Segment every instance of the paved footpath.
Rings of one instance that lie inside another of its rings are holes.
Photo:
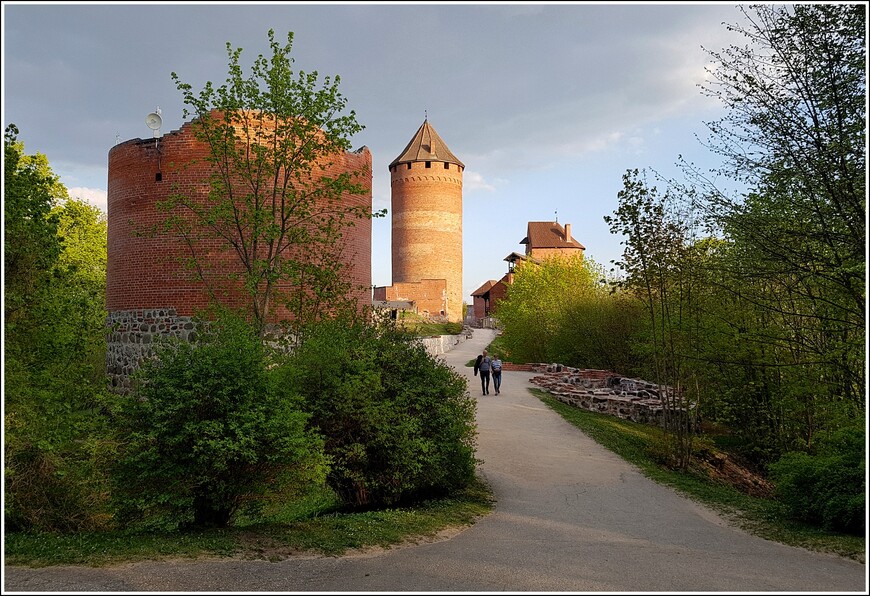
[[[4,567],[4,592],[74,591],[79,592],[365,592],[523,592],[803,592],[867,593],[866,564],[766,541],[728,526],[714,513],[643,477],[637,470],[569,425],[528,392],[530,373],[504,371],[501,396],[482,396],[478,379],[464,365],[492,340],[492,331],[476,329],[474,337],[443,357],[469,379],[470,393],[478,400],[479,456],[483,461],[481,470],[498,498],[494,512],[456,535],[440,541],[346,557],[298,557],[278,562],[223,559],[144,562],[104,568],[62,567],[35,569]]]

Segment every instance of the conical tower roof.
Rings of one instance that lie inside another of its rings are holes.
[[[452,163],[464,168],[464,164],[452,153],[435,130],[426,119],[400,155],[390,163],[390,167],[402,163],[425,161],[436,161]]]

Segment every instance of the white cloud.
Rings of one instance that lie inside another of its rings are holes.
[[[105,213],[107,212],[107,191],[102,189],[82,187],[67,188],[70,198],[77,198],[97,207]]]
[[[495,186],[484,179],[483,175],[477,172],[466,170],[463,174],[463,184],[464,190],[469,191],[483,190],[491,192],[496,190]]]

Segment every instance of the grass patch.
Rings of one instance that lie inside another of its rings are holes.
[[[766,539],[815,551],[835,554],[862,562],[865,561],[865,538],[827,531],[820,528],[791,520],[785,514],[783,508],[777,501],[747,495],[728,485],[696,472],[675,470],[663,466],[655,456],[662,434],[661,429],[601,414],[586,411],[560,402],[547,392],[539,389],[529,389],[541,401],[602,446],[612,451],[640,469],[642,473],[654,481],[673,488],[690,498],[706,505],[743,530]]]
[[[70,535],[11,533],[5,536],[5,564],[38,567],[57,565],[99,566],[142,560],[194,557],[206,555],[221,556],[231,556],[239,550],[239,543],[233,529],[213,529],[193,532],[134,534],[116,531],[75,534]]]
[[[490,356],[494,354],[498,354],[503,362],[513,362],[509,357],[509,353],[503,345],[502,335],[497,335],[489,345],[485,348]],[[476,358],[476,357],[467,362],[465,366],[468,367],[473,368]]]
[[[507,349],[504,344],[504,336],[501,334],[497,334],[486,349],[490,355],[497,354],[501,357],[501,360],[505,362],[516,363],[511,358],[510,352]]]
[[[462,324],[458,322],[454,322],[442,323],[430,321],[416,314],[407,312],[403,312],[400,317],[397,325],[417,336],[422,337],[444,335],[456,335],[461,333],[463,328]]]
[[[175,558],[220,557],[278,560],[301,553],[337,556],[353,549],[393,546],[427,539],[446,529],[466,527],[491,511],[494,502],[491,489],[478,478],[473,484],[447,498],[432,500],[414,506],[363,512],[342,512],[330,491],[318,491],[282,507],[278,505],[258,519],[240,519],[233,527],[163,534],[147,533],[109,532],[68,535],[11,533],[5,539],[6,564],[36,567],[63,565],[102,566],[127,562]]]

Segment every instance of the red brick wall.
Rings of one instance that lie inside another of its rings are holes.
[[[419,282],[401,282],[388,286],[375,288],[373,299],[383,301],[415,301],[417,313],[421,315],[428,314],[432,316],[439,316],[445,309],[445,294],[447,290],[446,280],[440,279],[424,279]]]
[[[507,294],[508,285],[501,280],[490,289],[490,309],[493,314],[497,313],[499,301],[503,300]]]
[[[585,250],[578,248],[536,248],[531,251],[529,256],[541,260],[556,257],[564,257],[583,256]]]
[[[147,234],[153,228],[158,228],[167,215],[157,209],[157,203],[167,199],[171,192],[180,192],[205,200],[207,195],[209,166],[202,160],[207,154],[207,147],[195,138],[189,122],[180,128],[157,139],[134,139],[115,146],[109,151],[108,209],[107,308],[109,312],[148,308],[175,308],[180,316],[190,315],[208,303],[207,287],[188,273],[178,259],[191,254],[179,237]],[[348,277],[358,289],[355,293],[360,306],[371,304],[371,220],[365,217],[343,232],[341,261],[346,264]],[[241,292],[237,282],[222,281],[225,273],[241,271],[239,259],[218,240],[201,240],[197,251],[208,256],[206,262],[219,274],[211,278],[220,288],[223,303],[236,307],[249,305],[249,298]],[[341,172],[366,168],[363,176],[356,181],[365,187],[364,194],[344,197],[345,204],[371,208],[371,152],[365,148],[358,153],[346,153],[336,156],[332,165],[324,164],[324,173],[334,176]],[[163,180],[155,180],[159,172]],[[281,311],[276,316],[286,316]]]
[[[530,372],[534,372],[534,364],[520,364],[505,362],[503,362],[502,369],[505,371],[515,371]]]
[[[485,307],[486,309],[486,303],[483,297],[479,296],[473,296],[473,311],[475,319],[480,319],[486,317]]]

